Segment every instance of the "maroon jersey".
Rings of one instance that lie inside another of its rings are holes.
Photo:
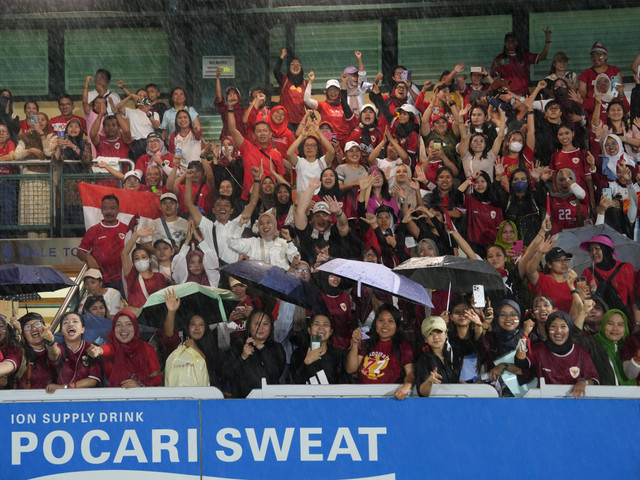
[[[486,246],[494,243],[496,239],[499,226],[503,219],[502,209],[489,203],[482,202],[478,200],[470,194],[465,194],[464,208],[467,209],[467,240],[476,244]]]
[[[585,219],[588,214],[588,207],[585,201],[587,197],[583,201],[579,201],[576,197],[572,196],[568,198],[561,198],[550,196],[550,209],[552,225],[553,229],[551,233],[555,234],[565,229],[576,228],[579,209],[581,210],[581,214]]]
[[[13,377],[20,367],[22,361],[23,353],[21,349],[11,344],[7,344],[2,348],[0,353],[0,357],[5,357],[0,361],[7,361],[14,365],[14,370],[10,377],[10,382]],[[11,382],[8,384],[11,385]]]
[[[122,271],[121,255],[124,245],[124,241],[128,226],[118,221],[116,225],[111,226],[105,225],[101,222],[88,229],[81,242],[79,249],[91,254],[97,261],[103,275],[103,279],[105,283],[121,281]]]
[[[364,356],[359,371],[360,384],[390,384],[402,382],[402,374],[405,365],[413,363],[414,357],[410,344],[405,340],[401,343],[399,352],[392,352],[392,340],[380,341],[369,353],[365,355],[361,347],[359,354]]]
[[[34,350],[36,357],[34,361],[30,361],[26,366],[24,373],[18,382],[18,389],[42,389],[53,382],[54,370],[48,360],[48,355],[46,349],[44,348],[41,350]]]
[[[572,348],[566,355],[558,355],[551,352],[543,342],[532,345],[530,354],[527,358],[531,368],[537,369],[537,374],[538,378],[544,378],[547,384],[556,384],[569,385],[574,384],[581,379],[592,379],[594,383],[599,384],[599,379],[597,371],[586,349],[579,345],[573,344]]]
[[[353,331],[351,323],[352,318],[351,303],[351,299],[348,293],[344,292],[337,296],[331,296],[323,292],[320,292],[326,305],[333,323],[333,334],[331,339],[334,346],[341,349],[347,348],[350,344]]]
[[[345,146],[349,131],[347,124],[347,120],[344,115],[344,112],[341,105],[331,105],[325,101],[318,101],[318,112],[321,114],[322,120],[330,123],[336,135],[341,147]]]
[[[57,344],[60,354],[57,362],[54,362],[52,366],[59,372],[55,381],[59,385],[72,384],[86,378],[91,378],[101,382],[101,370],[98,362],[92,361],[86,352],[91,344],[83,340],[78,350],[74,351],[65,344]]]
[[[590,168],[586,160],[587,153],[581,149],[577,149],[572,151],[559,151],[553,154],[550,161],[550,169],[557,172],[563,169],[568,169],[574,172],[576,179],[576,183],[582,187],[587,193],[587,199],[588,197],[587,183],[586,179],[591,176]]]

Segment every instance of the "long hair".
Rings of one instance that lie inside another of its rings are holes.
[[[385,311],[389,312],[392,316],[396,325],[396,331],[392,339],[392,354],[400,354],[401,343],[405,340],[404,331],[402,321],[402,313],[394,306],[384,302],[378,309],[375,316],[376,320]],[[365,355],[371,353],[378,345],[380,341],[380,337],[376,330],[374,322],[374,327],[370,330],[369,335],[370,337],[365,345]]]

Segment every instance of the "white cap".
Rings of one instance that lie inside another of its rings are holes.
[[[360,150],[361,150],[360,144],[358,142],[352,141],[350,141],[346,143],[344,150],[346,152],[350,150],[351,148],[356,147]]]
[[[171,199],[175,201],[176,202],[178,202],[177,196],[173,193],[169,192],[162,194],[160,198],[160,201],[162,201],[165,199]]]
[[[326,82],[325,90],[327,90],[331,87],[335,87],[339,89],[340,89],[340,83],[335,79],[331,79]]]
[[[360,112],[361,113],[365,110],[363,109],[369,108],[373,110],[376,115],[378,115],[378,109],[373,104],[369,103],[365,104],[361,107]]]
[[[327,214],[331,214],[329,207],[327,203],[323,201],[319,201],[321,202],[316,202],[312,211],[312,213],[323,212]]]
[[[140,182],[142,178],[141,172],[138,170],[133,170],[125,173],[124,177],[124,181],[125,180],[132,176],[136,177]]]
[[[399,109],[412,114],[417,118],[421,116],[420,112],[412,105],[408,104],[405,103],[399,107]]]

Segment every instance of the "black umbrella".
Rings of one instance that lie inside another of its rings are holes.
[[[316,287],[311,283],[281,268],[262,261],[252,260],[246,260],[227,265],[221,268],[223,272],[273,297],[311,310],[315,313],[328,313],[326,306]]]
[[[0,267],[0,296],[7,298],[17,299],[22,298],[26,295],[32,295],[40,292],[57,290],[76,285],[69,277],[49,266],[37,266],[18,264],[5,264]]]
[[[438,257],[414,257],[397,266],[393,270],[408,277],[427,288],[447,291],[450,287],[452,292],[471,292],[474,285],[483,285],[486,291],[505,291],[505,286],[501,276],[488,262],[446,255]]]

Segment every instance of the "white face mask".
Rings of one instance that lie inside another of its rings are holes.
[[[135,261],[134,265],[137,271],[142,272],[144,272],[148,270],[150,266],[150,264],[149,260],[140,260],[136,262]]]
[[[509,145],[509,149],[513,152],[518,153],[522,150],[523,146],[523,144],[519,142],[511,142]]]

